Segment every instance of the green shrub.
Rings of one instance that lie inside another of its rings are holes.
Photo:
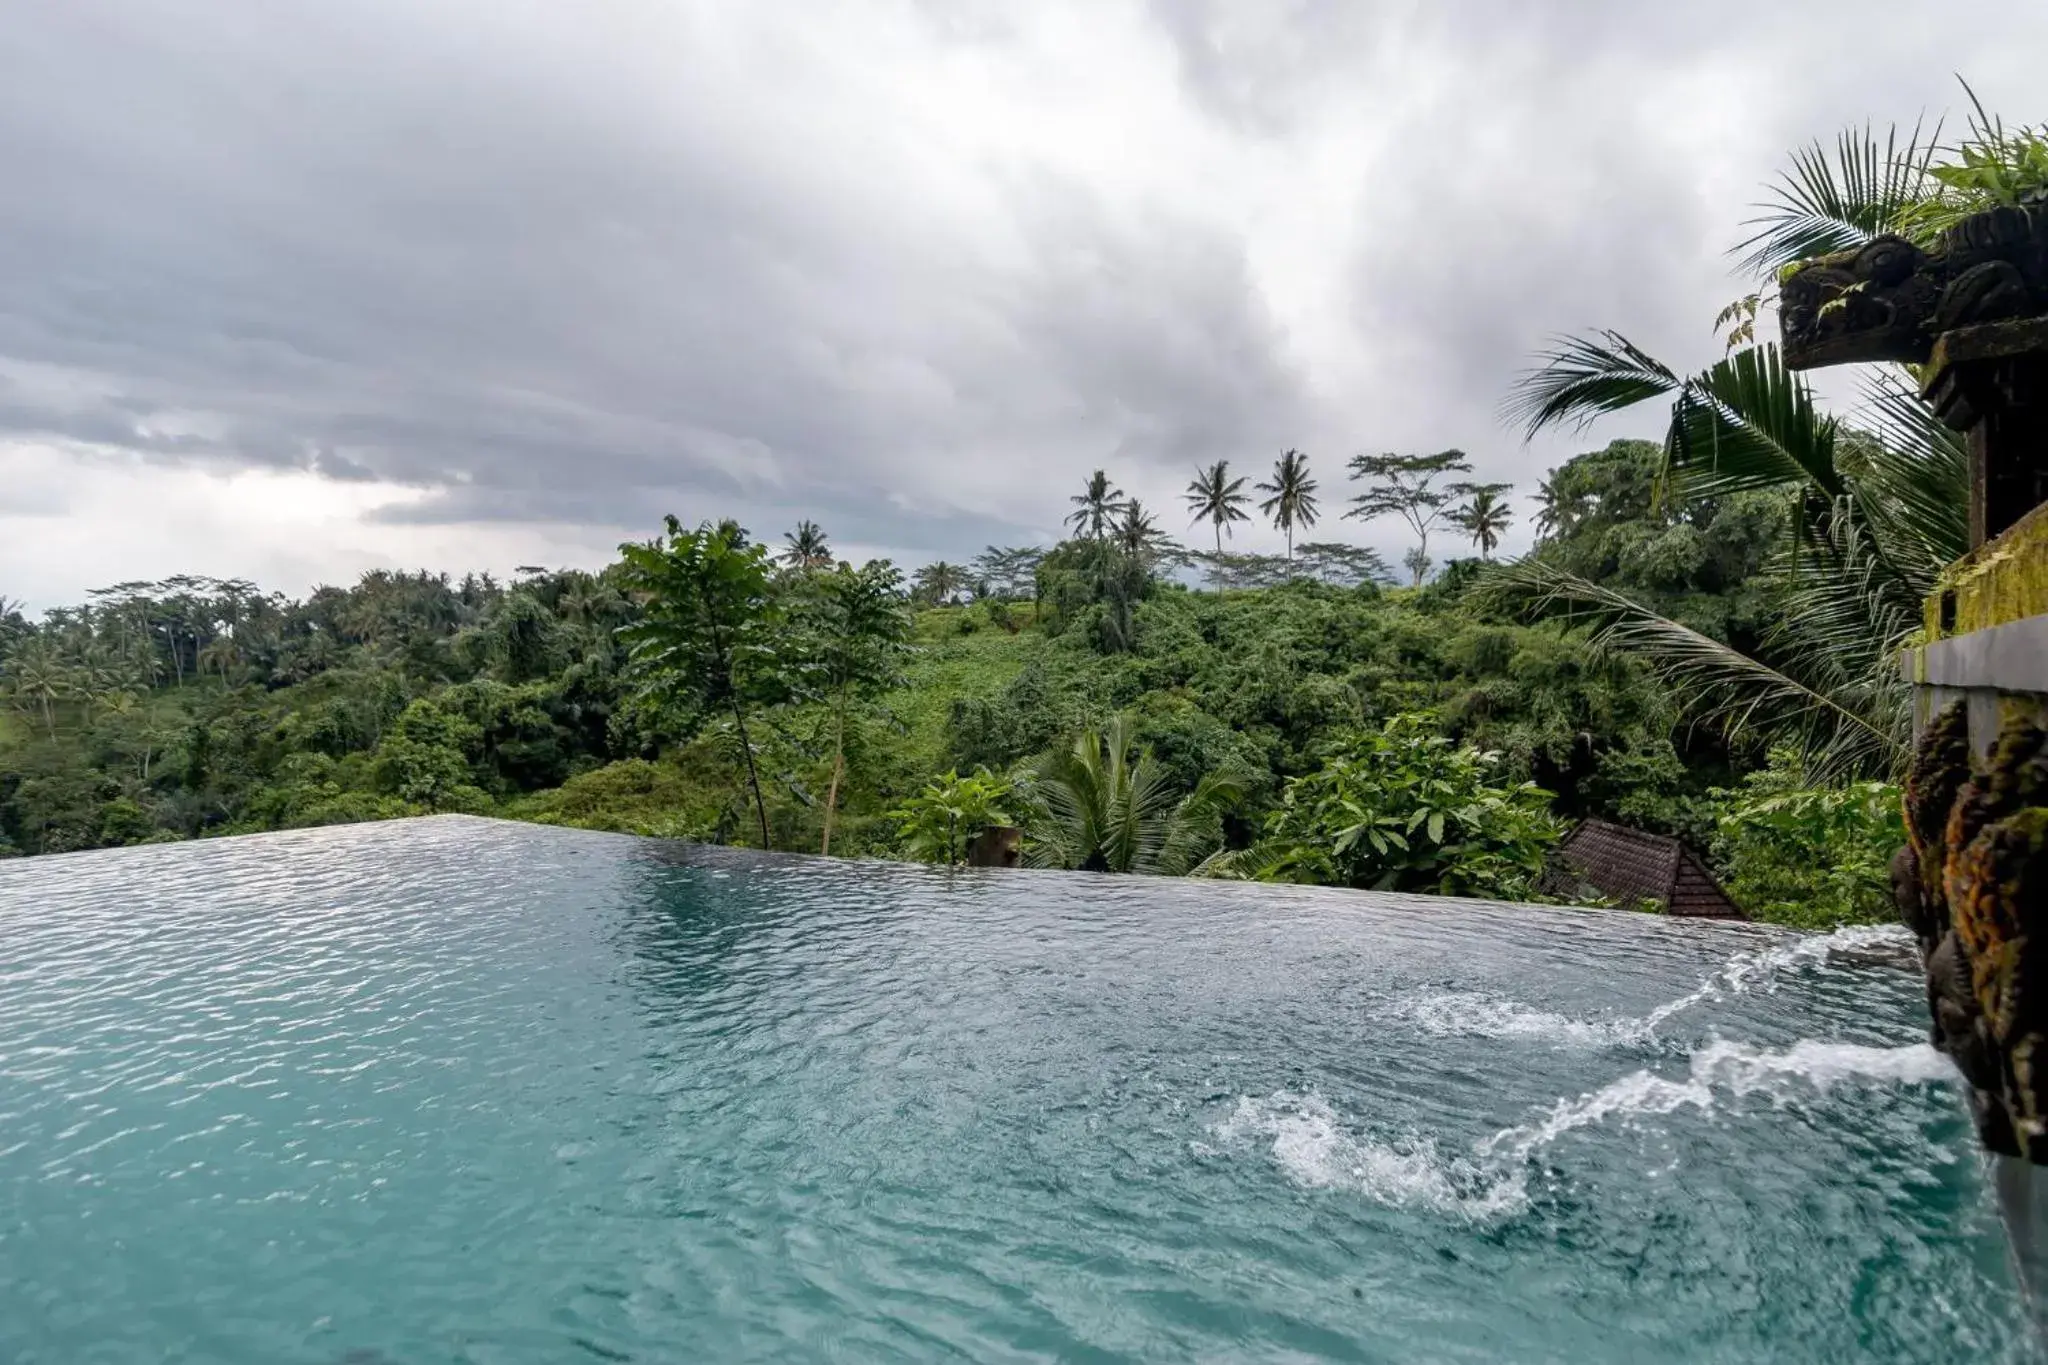
[[[490,797],[474,783],[476,775],[468,753],[481,742],[481,727],[425,699],[410,704],[378,745],[370,773],[379,792],[434,811],[479,812],[490,809]]]
[[[1289,782],[1258,846],[1238,864],[1260,878],[1376,889],[1518,899],[1528,899],[1563,828],[1548,810],[1550,795],[1530,783],[1504,780],[1498,754],[1459,744],[1434,730],[1432,717],[1405,713],[1389,719],[1379,731],[1357,734],[1326,759],[1319,771]]]
[[[1710,794],[1716,811],[1713,856],[1729,894],[1751,915],[1760,920],[1813,929],[1889,920],[1894,914],[1889,887],[1889,860],[1905,839],[1898,788],[1875,780],[1834,787],[1808,787],[1792,753],[1773,752],[1769,768],[1747,775],[1738,789],[1717,789]]]
[[[723,773],[707,783],[675,763],[627,758],[572,777],[559,788],[526,797],[509,805],[503,813],[515,818],[574,827],[662,837],[705,839],[713,837],[736,811],[733,789]]]
[[[915,860],[951,864],[962,862],[973,839],[989,827],[1014,823],[1007,809],[1014,793],[1009,781],[982,768],[964,777],[954,769],[933,780],[889,815],[899,823],[899,844],[905,855]]]

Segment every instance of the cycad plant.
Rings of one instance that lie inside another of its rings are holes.
[[[1163,875],[1185,874],[1220,842],[1220,816],[1246,791],[1246,781],[1233,771],[1210,774],[1191,793],[1178,790],[1164,766],[1136,744],[1131,719],[1119,715],[1104,730],[1085,729],[1072,746],[1041,769],[1031,791],[1033,808],[1027,818],[1027,862],[1036,867]]]

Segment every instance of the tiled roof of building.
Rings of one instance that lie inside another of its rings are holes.
[[[1571,832],[1560,846],[1541,887],[1552,895],[1571,896],[1589,891],[1622,905],[1656,902],[1668,914],[1679,916],[1746,919],[1690,849],[1674,837],[1654,834],[1590,818]]]

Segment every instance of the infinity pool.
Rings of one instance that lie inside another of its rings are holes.
[[[0,863],[0,1360],[56,1365],[96,1362],[1021,1361],[1991,1361],[2030,1359],[2027,1330],[1956,1085],[1922,1041],[1920,987],[1885,930],[1808,941],[1642,916],[1204,883],[765,858],[621,837],[449,818]]]

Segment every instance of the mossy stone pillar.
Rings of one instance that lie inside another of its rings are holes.
[[[2048,1324],[2048,231],[2048,206],[1993,209],[1960,222],[1931,247],[1890,237],[1799,265],[1781,280],[1781,316],[1787,365],[1802,368],[1856,361],[1897,361],[1922,367],[1923,393],[1943,422],[1967,437],[1970,551],[1944,571],[1901,667],[1914,690],[1915,756],[1904,781],[1908,842],[1892,868],[1897,903],[1922,952],[1934,1044],[1953,1059],[1967,1083],[2023,1287],[2038,1325]]]

